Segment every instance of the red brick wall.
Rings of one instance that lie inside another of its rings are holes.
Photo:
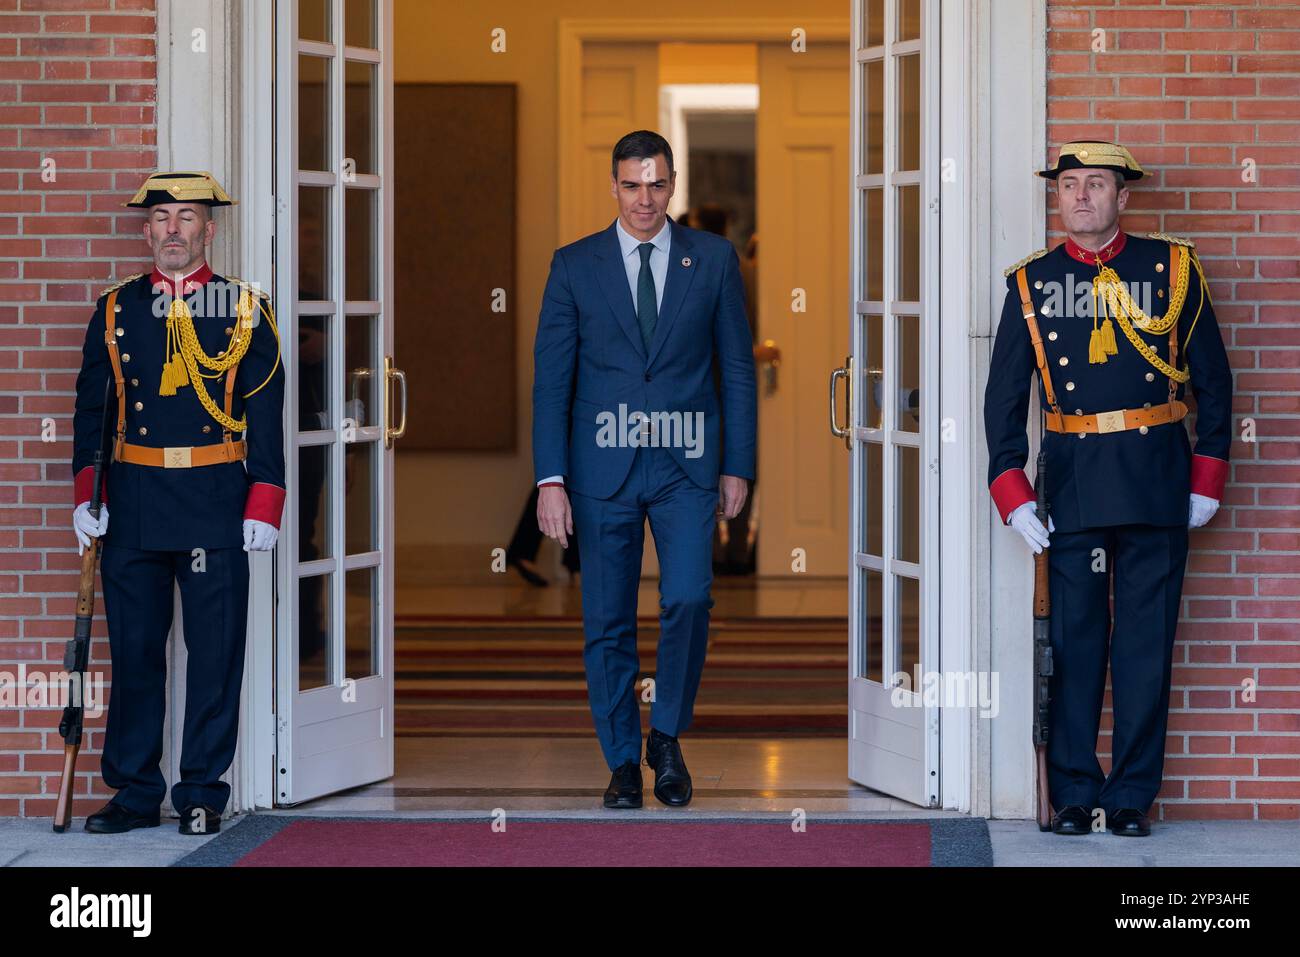
[[[154,0],[0,0],[0,671],[59,671],[65,640],[72,635],[79,562],[71,526],[70,438],[74,388],[86,326],[99,290],[113,280],[142,270],[139,213],[120,206],[156,165],[156,28]],[[0,816],[52,816],[62,757],[58,710],[0,708]],[[78,768],[74,814],[93,812],[111,794],[100,781],[98,756],[105,716],[89,721]],[[95,668],[109,678],[101,600],[97,597]],[[57,442],[42,441],[43,419],[53,419]],[[42,163],[54,160],[54,182],[42,181]]]
[[[1281,0],[1169,0],[1165,3],[1106,0],[1048,0],[1048,146],[1083,138],[1122,142],[1149,173],[1135,185],[1122,224],[1127,232],[1161,231],[1194,239],[1210,280],[1216,312],[1234,372],[1236,433],[1229,484],[1222,508],[1207,527],[1194,531],[1175,656],[1166,765],[1157,809],[1163,819],[1218,818],[1275,820],[1300,818],[1300,402],[1300,99],[1300,9]],[[1257,182],[1242,182],[1242,162],[1256,164]],[[1256,701],[1243,701],[1242,681],[1256,682]],[[1109,710],[1104,718],[1100,749],[1109,752]],[[1054,212],[1049,223],[1053,243],[1064,236]],[[1256,442],[1240,440],[1248,419],[1254,422]],[[1104,31],[1104,52],[1092,49],[1096,29]]]

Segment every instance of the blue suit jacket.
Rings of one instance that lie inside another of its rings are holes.
[[[658,444],[668,446],[694,484],[716,489],[720,473],[755,478],[756,389],[752,344],[738,257],[727,239],[670,221],[671,239],[663,298],[649,351],[644,346],[614,224],[555,251],[544,294],[535,343],[533,452],[536,480],[562,473],[569,489],[598,498],[610,498],[623,484],[636,452],[634,412],[644,413],[658,424]],[[720,369],[721,395],[713,382],[714,359]]]

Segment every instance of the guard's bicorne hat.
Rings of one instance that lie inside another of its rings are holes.
[[[1061,172],[1071,169],[1109,169],[1121,172],[1126,180],[1136,180],[1144,176],[1144,171],[1127,149],[1121,145],[1105,142],[1073,142],[1062,145],[1054,167],[1036,172],[1038,176],[1055,180]]]
[[[166,172],[151,174],[130,201],[122,205],[129,207],[146,209],[164,203],[196,203],[213,207],[236,205],[209,171],[193,172]]]

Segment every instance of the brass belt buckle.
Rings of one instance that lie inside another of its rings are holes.
[[[1121,431],[1125,429],[1124,409],[1096,414],[1098,433],[1107,433]]]
[[[165,468],[191,468],[191,447],[164,447],[163,452],[163,463]]]

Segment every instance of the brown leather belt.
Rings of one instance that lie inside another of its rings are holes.
[[[247,447],[245,439],[228,443],[219,443],[195,447],[148,447],[122,442],[118,447],[117,460],[133,464],[165,468],[189,468],[244,460],[247,456]]]
[[[1059,417],[1048,413],[1046,420],[1048,430],[1056,432],[1077,433],[1109,433],[1180,421],[1187,415],[1187,407],[1182,401],[1174,401],[1148,408],[1120,410],[1084,415],[1061,414]]]

